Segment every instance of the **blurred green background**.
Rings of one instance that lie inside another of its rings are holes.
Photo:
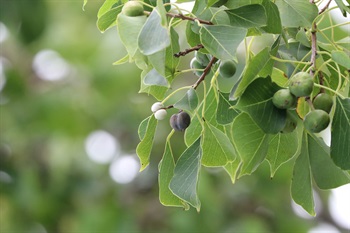
[[[274,178],[270,180],[268,163],[264,163],[254,175],[242,178],[233,185],[223,170],[203,168],[200,180],[199,195],[202,202],[201,213],[163,206],[158,201],[157,167],[162,155],[165,138],[170,129],[166,121],[159,124],[150,167],[141,173],[137,173],[139,167],[135,149],[139,141],[137,133],[138,124],[150,114],[150,107],[155,100],[144,94],[138,94],[140,71],[132,64],[112,66],[113,62],[123,57],[126,53],[114,28],[101,35],[96,26],[96,14],[103,1],[90,0],[83,12],[81,0],[60,1],[46,0],[0,0],[0,44],[1,48],[0,109],[0,233],[54,233],[168,232],[347,232],[346,226],[340,224],[329,211],[328,198],[333,193],[317,190],[317,218],[309,217],[291,202],[289,191],[292,161],[278,171]],[[179,156],[185,147],[181,133],[176,133],[172,141],[175,156]],[[188,75],[187,82],[194,83],[194,75]]]

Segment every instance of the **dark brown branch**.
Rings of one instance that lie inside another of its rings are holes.
[[[200,22],[201,24],[212,25],[213,25],[213,23],[209,21],[200,19],[187,16],[186,16],[182,14],[178,14],[170,13],[168,11],[167,16],[174,18],[179,18],[183,20],[196,21]]]
[[[320,85],[324,85],[324,76],[322,71],[319,71],[318,73],[319,83]],[[321,94],[323,92],[325,92],[324,88],[321,88],[320,90]]]
[[[312,67],[310,73],[312,75],[314,75],[316,70],[316,65],[317,47],[317,36],[316,38],[317,27],[316,23],[314,23],[312,28],[311,35],[311,65]]]
[[[196,46],[185,50],[183,51],[181,51],[173,55],[176,57],[184,56],[191,52],[196,51],[197,51],[202,48],[203,48],[205,47],[201,44],[200,44]]]
[[[326,9],[328,9],[329,6],[332,0],[329,0],[327,4],[320,10],[318,14],[322,14]]]
[[[216,61],[217,59],[214,57],[213,56],[209,63],[204,70],[203,73],[196,82],[196,83],[191,86],[195,89],[196,89],[202,81],[204,81],[205,78],[208,73],[209,73],[212,66]]]
[[[317,30],[317,25],[315,21],[312,26],[311,33],[311,68],[310,73],[313,77],[314,76],[316,71],[317,71],[316,61],[317,51],[317,34],[316,36]],[[322,86],[323,82],[323,74],[320,70],[318,73],[318,76],[319,82]],[[326,6],[326,7],[322,9],[319,14],[323,13],[321,11],[327,9],[331,1],[329,1]],[[320,92],[324,92],[324,89],[322,88],[321,87]],[[314,3],[314,1],[310,0],[311,3]]]

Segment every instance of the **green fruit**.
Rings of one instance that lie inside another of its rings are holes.
[[[304,72],[300,72],[291,77],[290,80],[289,88],[291,93],[297,97],[301,97],[310,96],[310,95],[312,92],[314,84],[312,76],[308,73]]]
[[[193,71],[195,75],[197,75],[199,78],[203,73],[203,68],[204,70],[206,66],[201,65],[201,64],[195,57],[191,60],[190,65],[191,69],[195,69],[195,71]],[[197,70],[200,69],[202,70]]]
[[[195,57],[197,60],[201,65],[206,67],[209,63],[211,59],[211,56],[197,51],[195,51]]]
[[[233,76],[236,72],[236,63],[231,60],[225,60],[227,61],[222,61],[219,68],[220,75],[225,78],[229,78]]]
[[[297,125],[297,124],[292,118],[287,115],[285,127],[283,128],[282,133],[290,133],[294,131]]]
[[[288,109],[294,107],[296,107],[295,106],[297,99],[289,90],[290,89],[279,89],[274,95],[272,101],[275,106],[280,109]]]
[[[304,121],[304,127],[310,132],[314,133],[318,133],[325,129],[326,129],[330,122],[330,118],[328,113],[322,110],[317,109],[310,112],[305,116]]]
[[[133,17],[138,16],[142,16],[144,13],[143,4],[137,1],[129,1],[125,3],[122,9],[122,13],[127,16]]]
[[[320,93],[314,98],[313,103],[315,109],[319,109],[323,110],[328,113],[330,112],[333,105],[333,100],[331,96],[329,94],[325,93]]]

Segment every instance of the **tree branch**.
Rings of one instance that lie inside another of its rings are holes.
[[[196,83],[191,86],[195,89],[196,89],[201,82],[204,81],[205,78],[208,73],[209,73],[212,66],[215,62],[217,59],[214,57],[213,56],[209,63],[204,70],[203,73],[196,82]]]
[[[329,0],[327,4],[320,10],[318,14],[322,14],[326,9],[328,9],[329,6],[332,0]]]
[[[210,21],[200,19],[187,16],[186,16],[182,14],[178,14],[170,13],[169,12],[165,14],[168,16],[174,18],[179,18],[183,20],[196,21],[197,21],[202,24],[211,25],[212,25],[214,24]]]
[[[203,48],[205,47],[201,44],[200,44],[196,46],[185,50],[183,51],[181,51],[173,55],[176,57],[184,56],[191,52],[196,51],[197,51],[202,48]]]
[[[312,27],[311,36],[311,67],[310,74],[313,75],[315,74],[316,69],[316,65],[317,47],[317,35],[316,37],[317,30],[317,26],[315,22]]]

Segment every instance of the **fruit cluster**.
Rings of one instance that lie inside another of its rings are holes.
[[[186,112],[181,110],[179,113],[175,114],[172,115],[170,119],[170,125],[174,130],[179,131],[185,131],[185,129],[189,126],[191,122],[191,118],[189,114]],[[167,116],[167,112],[164,106],[161,102],[157,102],[152,105],[151,110],[154,114],[155,118],[158,120],[163,120]]]
[[[299,72],[290,78],[288,88],[278,90],[273,96],[272,101],[275,106],[280,109],[292,109],[296,108],[297,102],[297,98],[302,97],[310,98],[313,90],[314,84],[312,76],[308,73],[304,72]],[[329,113],[331,110],[333,103],[332,97],[326,93],[319,93],[310,103],[311,111],[305,115],[303,122],[306,129],[310,132],[314,133],[318,133],[327,128],[330,122],[330,118]],[[289,127],[287,119],[287,126]]]

